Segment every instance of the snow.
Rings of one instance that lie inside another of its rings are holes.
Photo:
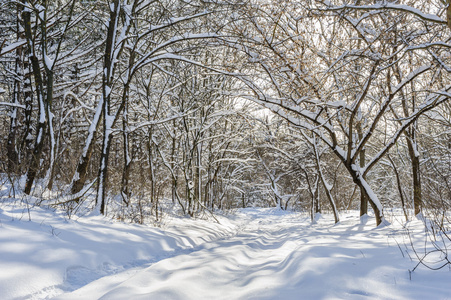
[[[100,120],[101,114],[102,116],[103,100],[103,95],[99,100],[94,117],[89,127],[88,132],[88,137],[87,137],[85,145],[83,149],[82,155],[84,158],[87,154],[89,146],[91,142],[94,137],[94,133]]]
[[[362,174],[360,171],[358,177],[368,196],[374,204],[375,205],[376,205],[382,215],[383,209],[383,207],[380,201],[377,196],[373,191],[362,175]],[[383,220],[381,225],[387,225]]]
[[[38,95],[39,105],[39,122],[42,123],[40,124],[45,123],[46,119],[45,108],[44,101],[41,94]]]
[[[44,55],[44,59],[47,69],[52,70],[54,65],[54,60],[53,60],[49,57],[50,56]]]
[[[429,65],[424,65],[418,68],[413,71],[407,76],[403,80],[403,81],[398,84],[392,91],[391,93],[394,94],[398,92],[404,86],[408,83],[412,81],[412,79],[419,75],[419,74],[423,73],[431,68],[432,66],[428,64]]]
[[[80,172],[76,171],[72,179],[72,181],[76,181],[80,179],[79,174],[79,173]]]
[[[349,107],[346,102],[341,100],[342,101],[327,102],[326,105],[327,105],[334,108],[349,108]]]
[[[429,43],[425,43],[417,45],[407,47],[406,49],[407,51],[419,49],[425,49],[431,47],[435,47],[433,46],[440,47],[451,48],[451,44],[445,43],[447,42],[437,41],[439,42]]]
[[[15,42],[1,48],[0,51],[0,56],[1,56],[18,48],[26,44],[26,40],[20,40],[16,42]]]
[[[41,20],[45,20],[45,14],[46,8],[43,6],[39,4],[37,4],[36,3],[35,8],[39,13],[39,17]]]
[[[109,115],[105,113],[105,131],[108,136],[111,134],[113,126],[115,120],[115,116],[113,115]],[[106,149],[103,150],[106,151]],[[105,151],[104,153],[106,153]]]
[[[107,85],[105,85],[105,98],[108,98],[111,92],[111,88]]]
[[[436,15],[422,12],[422,11],[416,8],[407,5],[390,3],[388,2],[384,2],[379,4],[371,5],[352,5],[334,6],[328,1],[323,1],[329,7],[325,9],[341,10],[346,8],[362,10],[391,10],[407,12],[416,16],[424,20],[441,24],[447,24],[447,22]]]
[[[17,103],[4,102],[0,102],[0,106],[6,106],[15,107],[23,109],[25,109],[25,106]],[[5,92],[5,90],[0,89],[0,93],[1,93]]]
[[[406,246],[411,242],[400,224],[374,229],[375,219],[368,216],[368,222],[362,224],[356,212],[343,213],[341,222],[334,226],[333,215],[315,216],[316,224],[311,224],[309,216],[268,208],[251,208],[238,210],[233,214],[216,216],[220,223],[166,215],[161,228],[144,225],[128,224],[97,216],[68,219],[65,214],[35,207],[28,212],[26,205],[10,201],[5,197],[0,208],[0,299],[14,299],[300,299],[443,299],[451,295],[451,273],[448,268],[433,272],[421,266],[410,275],[417,262],[413,253]],[[407,225],[418,230],[419,238],[413,241],[421,243],[422,222],[417,219]]]
[[[42,138],[42,129],[43,128],[39,129],[37,139],[36,138],[37,143],[41,143],[40,142]]]

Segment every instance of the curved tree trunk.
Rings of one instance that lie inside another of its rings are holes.
[[[378,226],[384,222],[383,214],[382,210],[382,206],[378,198],[369,185],[360,173],[351,169],[351,171],[350,172],[354,182],[355,183],[359,186],[361,193],[363,193],[365,197],[367,197],[368,201],[374,212],[376,220],[376,225]]]

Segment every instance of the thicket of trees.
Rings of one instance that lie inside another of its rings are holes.
[[[27,194],[44,192],[34,187],[43,186],[50,201],[70,209],[85,201],[87,193],[96,193],[96,210],[107,215],[109,207],[121,207],[142,223],[149,216],[159,218],[161,199],[171,199],[183,213],[193,216],[201,212],[218,209],[259,205],[308,210],[311,214],[330,209],[338,223],[340,209],[359,209],[363,216],[371,206],[378,224],[384,222],[384,208],[402,207],[407,219],[427,209],[444,221],[451,204],[451,30],[451,9],[448,2],[438,0],[412,1],[266,1],[106,0],[5,1],[0,4],[0,92],[1,174],[17,188]]]

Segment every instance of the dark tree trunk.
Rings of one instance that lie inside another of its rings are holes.
[[[406,209],[406,205],[404,195],[400,178],[398,171],[390,155],[387,156],[392,165],[395,175],[397,183],[398,191],[400,195],[401,202],[404,215],[406,219],[407,222],[408,220],[408,215]]]
[[[121,188],[121,194],[124,202],[128,207],[130,195],[129,181],[131,166],[131,160],[129,148],[129,140],[128,125],[128,121],[126,112],[124,112],[123,117],[123,129],[124,159],[124,166],[122,175]]]
[[[30,195],[32,186],[40,166],[40,159],[42,154],[47,133],[47,124],[48,118],[47,114],[48,104],[44,96],[42,75],[41,74],[40,65],[34,49],[31,24],[31,11],[23,11],[22,16],[23,16],[26,39],[31,52],[30,59],[31,61],[36,88],[36,94],[38,98],[39,108],[39,120],[37,125],[37,129],[35,141],[35,145],[33,151],[29,168],[27,173],[27,177],[24,192]],[[41,32],[42,36],[45,37],[45,32]],[[42,28],[46,28],[43,24]]]
[[[23,76],[24,80],[23,87],[24,102],[25,108],[24,112],[23,129],[23,135],[20,147],[20,156],[21,164],[26,165],[30,158],[32,146],[33,137],[32,136],[32,123],[33,101],[32,73],[31,65],[29,60],[30,54],[30,50],[28,46],[24,46],[23,56]]]
[[[407,140],[408,152],[410,157],[412,168],[412,175],[413,193],[413,197],[414,211],[415,215],[421,213],[422,209],[422,196],[421,187],[420,164],[420,159],[418,155],[417,145],[411,141],[414,139],[413,128],[412,133],[407,135]]]
[[[374,200],[376,200],[371,197],[375,197],[375,195],[370,195],[368,194],[369,190],[372,193],[371,189],[365,179],[361,177],[363,175],[358,174],[356,171],[352,170],[352,166],[348,165],[346,166],[352,177],[355,184],[357,184],[360,190],[369,201],[368,201],[372,208],[374,212],[376,220],[376,224],[377,226],[381,224],[383,220],[383,217],[382,212],[379,208],[374,201]]]
[[[17,107],[13,106],[12,109],[10,119],[10,128],[7,141],[7,169],[9,174],[17,174],[19,165],[19,155],[17,145],[18,119],[19,121],[18,111]],[[16,51],[15,66],[15,73],[13,89],[13,95],[11,101],[15,106],[20,103],[22,92],[22,85],[24,81],[23,74],[24,74],[23,70],[24,66],[23,61],[25,59],[29,59],[23,56],[23,49],[19,47]],[[16,6],[16,34],[17,40],[21,40],[21,17],[20,13],[22,10],[22,5],[18,4]]]
[[[97,134],[101,123],[102,122],[103,110],[102,111],[103,102],[97,104],[101,107],[96,110],[96,114],[93,121],[90,126],[88,136],[85,142],[85,148],[84,148],[78,163],[76,171],[76,175],[72,182],[71,194],[76,194],[82,190],[87,180],[89,164],[93,153]]]
[[[7,141],[7,158],[8,160],[7,165],[7,169],[9,174],[16,174],[18,170],[19,157],[16,144],[18,124],[18,108],[13,105],[10,118],[10,128]],[[12,102],[14,105],[19,104],[20,100],[21,90],[21,81],[16,77],[21,77],[21,73],[22,65],[20,61],[21,59],[21,51],[19,48],[16,52],[16,67],[15,65],[16,78],[14,81],[14,86]]]
[[[366,193],[361,190],[360,191],[360,216],[362,216],[366,214],[368,214],[368,198]],[[361,168],[365,167],[365,148],[363,148],[360,153],[359,156],[359,165]],[[361,125],[359,121],[357,128],[359,139],[360,141],[363,137],[363,135]]]
[[[98,177],[98,186],[96,200],[96,205],[100,207],[100,213],[105,215],[106,205],[106,186],[108,182],[108,164],[111,145],[112,131],[114,116],[110,116],[110,102],[112,89],[114,68],[115,58],[113,57],[114,45],[117,27],[120,17],[120,12],[121,8],[119,0],[114,0],[114,9],[110,10],[110,17],[106,42],[104,60],[104,69],[102,83],[102,90],[103,104],[102,108],[103,112],[103,134],[104,132]]]

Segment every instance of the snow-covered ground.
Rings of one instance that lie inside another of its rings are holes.
[[[68,219],[64,214],[36,207],[29,212],[23,205],[5,202],[0,207],[0,299],[255,299],[451,299],[451,273],[449,266],[435,272],[421,266],[409,275],[417,263],[413,253],[407,246],[410,242],[405,230],[395,222],[389,226],[374,229],[374,219],[370,218],[366,224],[362,224],[356,211],[342,215],[342,221],[334,226],[332,216],[322,216],[315,225],[305,215],[268,209],[243,209],[227,216],[218,216],[219,224],[212,221],[167,217],[162,228],[117,222],[97,216]],[[408,225],[418,230],[418,239],[413,241],[421,246],[421,222],[415,221]]]

